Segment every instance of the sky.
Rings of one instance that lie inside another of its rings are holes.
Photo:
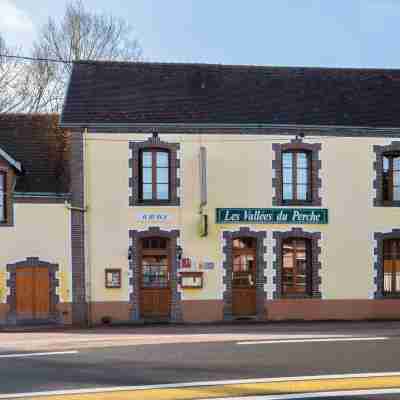
[[[215,63],[222,64],[245,64],[291,66],[356,67],[400,68],[400,0],[111,0],[84,0],[85,7],[93,11],[109,13],[124,18],[132,25],[143,50],[143,56],[146,61]],[[63,15],[67,0],[0,0],[0,32],[11,45],[21,47],[27,54],[42,24],[50,17],[59,18]]]

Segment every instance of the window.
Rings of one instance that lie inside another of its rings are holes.
[[[400,154],[384,154],[383,157],[382,186],[383,184],[383,201],[386,202],[400,201]]]
[[[129,205],[132,206],[152,205],[167,206],[180,206],[180,164],[179,153],[180,145],[176,143],[163,142],[157,137],[153,137],[143,142],[130,142],[131,156],[129,161],[132,175],[129,181],[130,190]]]
[[[233,261],[232,284],[233,288],[247,288],[255,286],[256,274],[256,240],[252,238],[237,238],[233,240]]]
[[[0,172],[0,223],[5,223],[6,221],[6,208],[7,210],[6,201],[6,173],[4,172]]]
[[[299,295],[312,295],[310,264],[311,259],[310,254],[310,245],[309,240],[300,238],[291,238],[283,240],[282,244],[282,296]]]
[[[141,165],[140,163],[141,171],[140,179],[141,193],[141,200],[144,201],[161,200],[168,201],[170,197],[170,189],[169,184],[170,180],[169,173],[170,169],[169,164],[169,153],[168,151],[153,149],[141,151]]]
[[[298,202],[301,203],[311,201],[310,158],[308,152],[296,151],[290,151],[282,153],[282,176],[283,174],[282,184],[283,202],[294,204]]]
[[[274,158],[272,162],[273,174],[272,185],[274,189],[274,197],[272,200],[273,206],[280,206],[291,205],[295,206],[300,205],[321,206],[322,202],[319,189],[321,188],[322,182],[318,172],[321,170],[321,162],[319,158],[319,153],[322,147],[320,143],[306,143],[299,139],[295,139],[288,143],[281,144],[277,143],[272,143],[272,149],[274,153]]]
[[[383,241],[383,259],[384,263],[383,280],[383,295],[389,295],[400,294],[400,239],[388,239]]]

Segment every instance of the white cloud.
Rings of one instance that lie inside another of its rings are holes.
[[[22,33],[20,34],[32,33],[34,29],[33,23],[30,17],[23,11],[17,8],[17,7],[13,0],[0,0],[0,32],[5,35],[10,34],[15,34]]]

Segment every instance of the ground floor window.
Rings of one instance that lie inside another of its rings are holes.
[[[400,239],[388,239],[383,241],[383,259],[384,263],[383,284],[383,291],[384,295],[389,295],[400,294]]]
[[[311,264],[311,247],[309,239],[299,238],[286,238],[282,244],[282,296],[298,295],[312,295]]]

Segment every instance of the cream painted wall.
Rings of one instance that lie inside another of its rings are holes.
[[[138,222],[138,214],[145,212],[164,212],[170,214],[170,220],[158,225],[164,229],[180,229],[184,256],[194,257],[198,260],[206,258],[215,262],[215,269],[205,271],[205,284],[203,289],[182,290],[182,299],[221,299],[223,291],[222,248],[222,230],[238,230],[241,225],[215,225],[215,207],[272,207],[272,162],[273,156],[272,143],[286,143],[291,137],[220,135],[162,135],[161,140],[181,143],[181,207],[129,207],[129,140],[144,141],[148,136],[129,134],[89,134],[85,137],[86,177],[87,200],[89,207],[87,221],[90,297],[91,301],[128,301],[129,297],[127,256],[129,243],[129,229],[146,229],[155,224]],[[374,292],[373,249],[373,233],[379,231],[386,232],[396,227],[399,213],[398,208],[374,208],[372,204],[374,193],[372,185],[374,176],[373,165],[375,157],[373,145],[390,143],[391,139],[373,138],[352,138],[316,137],[304,139],[309,143],[323,143],[321,152],[322,206],[329,209],[329,225],[295,225],[309,231],[317,231],[322,233],[320,260],[322,264],[321,276],[322,280],[321,288],[323,299],[371,298]],[[207,147],[208,193],[209,236],[200,239],[197,231],[199,199],[199,183],[198,154],[201,144]],[[243,225],[255,230],[267,230],[266,276],[272,278],[274,273],[272,266],[274,258],[272,232],[276,230],[290,230],[294,225]],[[105,268],[123,268],[122,289],[104,289],[104,272]],[[266,286],[268,298],[272,298],[273,286],[270,281]]]
[[[66,208],[64,204],[38,204],[16,203],[14,206],[14,227],[0,227],[0,241],[1,245],[0,258],[0,303],[5,303],[8,292],[6,289],[6,281],[7,277],[6,268],[6,264],[22,261],[29,257],[39,257],[39,259],[46,262],[55,263],[59,265],[58,277],[60,281],[60,286],[58,292],[61,302],[71,302],[71,268],[70,211]]]

